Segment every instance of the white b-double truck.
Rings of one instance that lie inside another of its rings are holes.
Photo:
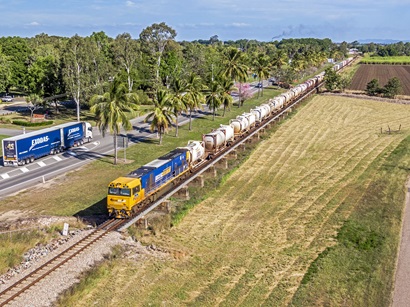
[[[91,124],[87,122],[69,122],[51,127],[11,137],[2,140],[3,160],[3,166],[17,166],[27,164],[33,162],[34,160],[47,155],[60,153],[68,148],[81,145],[85,142],[90,141],[93,137]]]

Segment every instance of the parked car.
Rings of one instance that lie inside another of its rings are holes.
[[[14,99],[10,96],[4,96],[1,98],[2,102],[12,102],[13,100]]]

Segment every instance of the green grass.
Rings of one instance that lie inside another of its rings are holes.
[[[404,197],[404,183],[410,172],[410,156],[408,150],[410,143],[410,137],[408,137],[385,159],[381,156],[363,176],[373,178],[364,191],[359,190],[363,187],[359,184],[351,188],[363,194],[355,209],[340,229],[336,237],[337,243],[323,251],[311,265],[292,301],[293,306],[335,305],[358,306],[389,306],[391,302],[391,292],[393,288],[394,278],[393,274],[396,263],[396,255],[401,227],[400,221],[402,217]]]
[[[373,57],[367,56],[363,58],[362,58],[360,62],[360,64],[390,64],[405,65],[410,64],[410,56],[402,56],[382,57],[377,56]]]
[[[2,145],[2,140],[5,138],[6,138],[10,137],[6,135],[0,135],[0,142]],[[0,147],[0,154],[2,157],[3,152],[2,154],[2,146],[1,144]]]

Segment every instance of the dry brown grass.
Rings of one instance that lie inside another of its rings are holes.
[[[223,186],[212,192],[208,199],[195,207],[178,226],[153,238],[151,242],[174,251],[179,250],[185,256],[167,260],[152,259],[144,262],[117,260],[90,283],[86,290],[76,293],[65,305],[88,306],[95,303],[101,306],[149,306],[234,306],[285,306],[289,304],[303,277],[312,262],[324,249],[335,244],[335,234],[362,196],[362,189],[356,189],[359,184],[364,190],[372,178],[360,177],[378,157],[387,157],[410,132],[409,106],[329,96],[318,96],[276,131],[270,139],[264,141],[239,170],[232,174]],[[380,128],[397,127],[402,124],[402,133],[390,135],[380,134]]]

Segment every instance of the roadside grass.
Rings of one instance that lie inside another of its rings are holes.
[[[391,296],[404,199],[403,183],[410,172],[410,129],[405,128],[398,134],[380,134],[380,125],[401,123],[403,127],[409,127],[408,106],[340,97],[317,96],[295,114],[292,120],[284,121],[270,136],[263,140],[236,171],[228,172],[217,186],[210,187],[206,196],[168,231],[137,238],[146,244],[154,244],[170,251],[170,259],[157,258],[154,253],[151,258],[134,260],[125,256],[96,268],[97,276],[61,299],[59,306],[119,305],[226,306],[238,305],[249,306],[313,306],[317,305],[338,306],[386,306]]]
[[[9,137],[5,135],[0,135],[0,141],[1,143],[3,139]],[[2,150],[2,146],[0,146],[0,153],[1,157],[3,153]]]
[[[203,134],[217,127],[222,123],[227,124],[229,120],[270,98],[276,95],[281,91],[273,90],[264,90],[264,98],[247,100],[242,108],[232,107],[230,111],[226,113],[225,117],[221,117],[222,111],[218,112],[218,115],[213,122],[211,115],[193,120],[192,131],[188,131],[188,124],[179,128],[179,136],[175,138],[175,130],[171,129],[165,136],[163,140],[163,145],[159,145],[156,139],[144,141],[128,148],[127,153],[127,163],[122,162],[123,152],[119,151],[119,164],[114,167],[112,155],[89,164],[76,171],[68,173],[44,184],[41,180],[30,188],[15,195],[2,200],[0,208],[0,215],[14,215],[21,218],[28,217],[32,218],[45,215],[68,216],[75,215],[85,219],[89,216],[100,215],[106,215],[106,191],[108,183],[118,177],[126,174],[144,164],[177,147],[186,145],[189,139],[200,140]],[[25,251],[18,248],[20,244],[18,240],[13,240],[4,246],[2,254],[22,255]],[[23,241],[22,245],[28,248],[33,246],[38,242],[34,240],[29,242]],[[8,242],[5,236],[0,242]]]

